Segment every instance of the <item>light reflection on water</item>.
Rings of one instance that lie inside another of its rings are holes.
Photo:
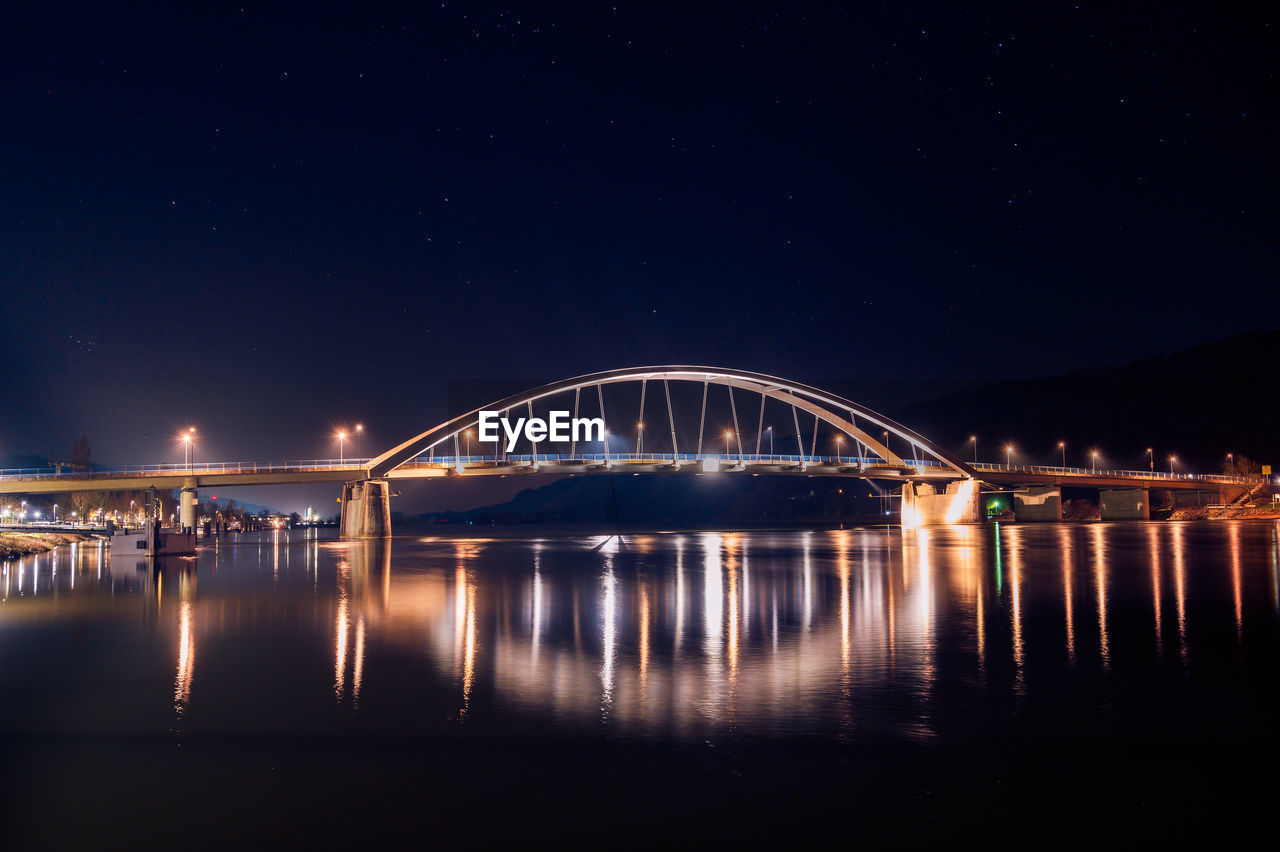
[[[542,535],[340,542],[299,531],[220,540],[192,560],[163,560],[156,566],[88,542],[2,566],[0,674],[31,686],[58,683],[96,713],[94,725],[111,731],[164,725],[203,731],[273,729],[447,731],[453,726],[692,740],[720,736],[825,736],[842,739],[923,739],[983,736],[995,720],[1038,733],[1110,729],[1113,698],[1129,702],[1125,717],[1166,725],[1159,702],[1191,698],[1201,680],[1220,689],[1223,670],[1240,671],[1241,695],[1219,695],[1223,703],[1252,701],[1246,683],[1277,673],[1279,526],[1266,522],[970,526],[913,530],[647,534],[617,538]],[[18,732],[59,724],[19,697],[2,713]],[[1166,595],[1172,591],[1177,636],[1167,638]],[[1134,683],[1152,688],[1149,699],[1129,694]],[[63,641],[87,630],[93,643]]]

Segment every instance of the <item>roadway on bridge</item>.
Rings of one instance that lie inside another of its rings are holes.
[[[444,478],[454,476],[499,476],[545,474],[671,473],[694,474],[731,473],[825,476],[886,480],[953,480],[961,477],[956,471],[929,459],[899,466],[887,464],[881,459],[813,455],[712,453],[592,454],[577,453],[450,456],[418,458],[390,471],[388,479]],[[0,494],[44,494],[77,491],[141,491],[152,487],[166,489],[346,482],[368,478],[370,459],[340,460],[329,459],[288,462],[239,462],[143,466],[95,471],[92,475],[49,469],[0,470]],[[971,466],[977,478],[990,485],[1046,484],[1108,488],[1152,488],[1190,490],[1252,483],[1254,478],[1237,476],[976,463]]]

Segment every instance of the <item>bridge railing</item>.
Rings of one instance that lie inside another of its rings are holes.
[[[1165,472],[1152,470],[1131,470],[1100,468],[1089,468],[1031,465],[1007,465],[981,462],[969,464],[973,469],[980,472],[1013,473],[1021,472],[1034,474],[1153,480],[1196,481],[1230,484],[1243,484],[1261,481],[1261,476]]]
[[[785,454],[723,453],[557,453],[442,456],[421,456],[407,463],[406,467],[473,465],[478,464],[595,463],[608,461],[646,463],[698,463],[709,460],[730,464],[820,465],[856,468],[883,468],[889,466],[879,457]],[[260,462],[209,462],[136,465],[95,469],[91,471],[71,470],[66,467],[0,469],[0,480],[101,479],[105,481],[131,476],[167,476],[262,473],[289,473],[348,470],[357,471],[372,460],[331,458]],[[1149,470],[1130,470],[1030,465],[1008,465],[980,462],[969,464],[977,472],[1007,473],[1154,480],[1191,481],[1228,484],[1260,483],[1265,477],[1215,474],[1173,473]],[[907,459],[906,466],[913,468],[943,469],[945,465],[934,459]]]
[[[205,475],[221,473],[235,474],[240,473],[291,472],[357,469],[367,463],[369,459],[312,459],[306,460],[255,462],[206,462],[145,465],[131,465],[119,467],[97,468],[90,470],[71,470],[66,467],[0,469],[0,479],[46,479],[50,478],[73,479],[116,478],[132,475]]]
[[[525,454],[421,456],[407,463],[404,467],[454,467],[458,465],[485,464],[586,463],[606,462],[673,463],[677,461],[694,463],[710,460],[736,464],[778,464],[791,465],[800,464],[851,467],[887,467],[886,463],[878,457],[819,455],[738,453],[599,453],[553,453]],[[922,460],[918,462],[908,462],[908,466],[920,466],[943,467],[942,463],[935,460]]]

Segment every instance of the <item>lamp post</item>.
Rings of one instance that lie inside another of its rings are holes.
[[[1065,441],[1058,442],[1058,446],[1061,452],[1062,460],[1062,467],[1066,469],[1065,445]]]
[[[1228,469],[1230,473],[1235,473],[1234,462],[1234,453],[1230,452],[1226,456],[1228,463]]]
[[[1174,466],[1177,460],[1176,455],[1170,455],[1169,458],[1170,472],[1171,476],[1174,472]]]
[[[1011,456],[1013,449],[1013,445],[1006,445],[1006,468],[1011,470]]]
[[[882,432],[882,436],[884,440],[884,445],[887,451],[889,446],[889,433],[887,429]]]
[[[355,427],[355,439],[353,442],[357,459],[359,459],[360,455],[358,439],[363,432],[363,425],[358,423]]]
[[[339,441],[340,451],[340,466],[344,464],[344,454],[346,434],[344,431],[338,431],[337,436]]]
[[[766,428],[766,432],[768,433],[770,441],[770,456],[774,456],[774,447],[773,430],[771,425]]]
[[[1149,470],[1154,472],[1154,457],[1152,448],[1147,448],[1146,452],[1149,457]]]
[[[470,449],[471,429],[464,430],[464,434],[466,441],[466,455],[469,459],[470,453]]]
[[[1097,466],[1097,460],[1100,452],[1094,449],[1091,453],[1091,468],[1093,472],[1096,472]]]
[[[193,437],[192,432],[195,430],[190,430],[182,436],[184,444],[184,454],[189,472],[193,467]]]
[[[974,464],[976,465],[978,462],[977,449],[977,435],[972,435],[969,439],[972,445],[973,453]]]
[[[841,460],[843,437],[841,434],[836,437],[837,452],[836,457],[836,464],[840,466]]]
[[[724,455],[729,456],[730,452],[729,442],[733,434],[731,431],[727,431],[724,433],[725,441],[725,447],[726,451]]]
[[[643,431],[644,425],[642,421],[637,423],[637,455],[643,455]]]

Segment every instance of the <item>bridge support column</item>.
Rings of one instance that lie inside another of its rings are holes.
[[[385,480],[363,480],[346,483],[343,488],[341,503],[340,534],[342,538],[362,538],[389,537],[391,533],[389,483]]]
[[[198,494],[196,480],[189,479],[185,482],[180,494],[179,507],[179,523],[182,528],[194,531],[198,517]]]
[[[962,480],[948,483],[945,493],[938,493],[936,487],[928,483],[904,483],[902,487],[901,522],[904,529],[927,525],[977,523],[980,517],[980,495],[977,480]]]
[[[1150,489],[1135,489],[1100,489],[1100,511],[1102,520],[1150,520]]]
[[[1062,511],[1061,488],[1056,485],[1030,485],[1023,491],[1015,492],[1013,502],[1016,520],[1020,522],[1056,522],[1062,520]]]

